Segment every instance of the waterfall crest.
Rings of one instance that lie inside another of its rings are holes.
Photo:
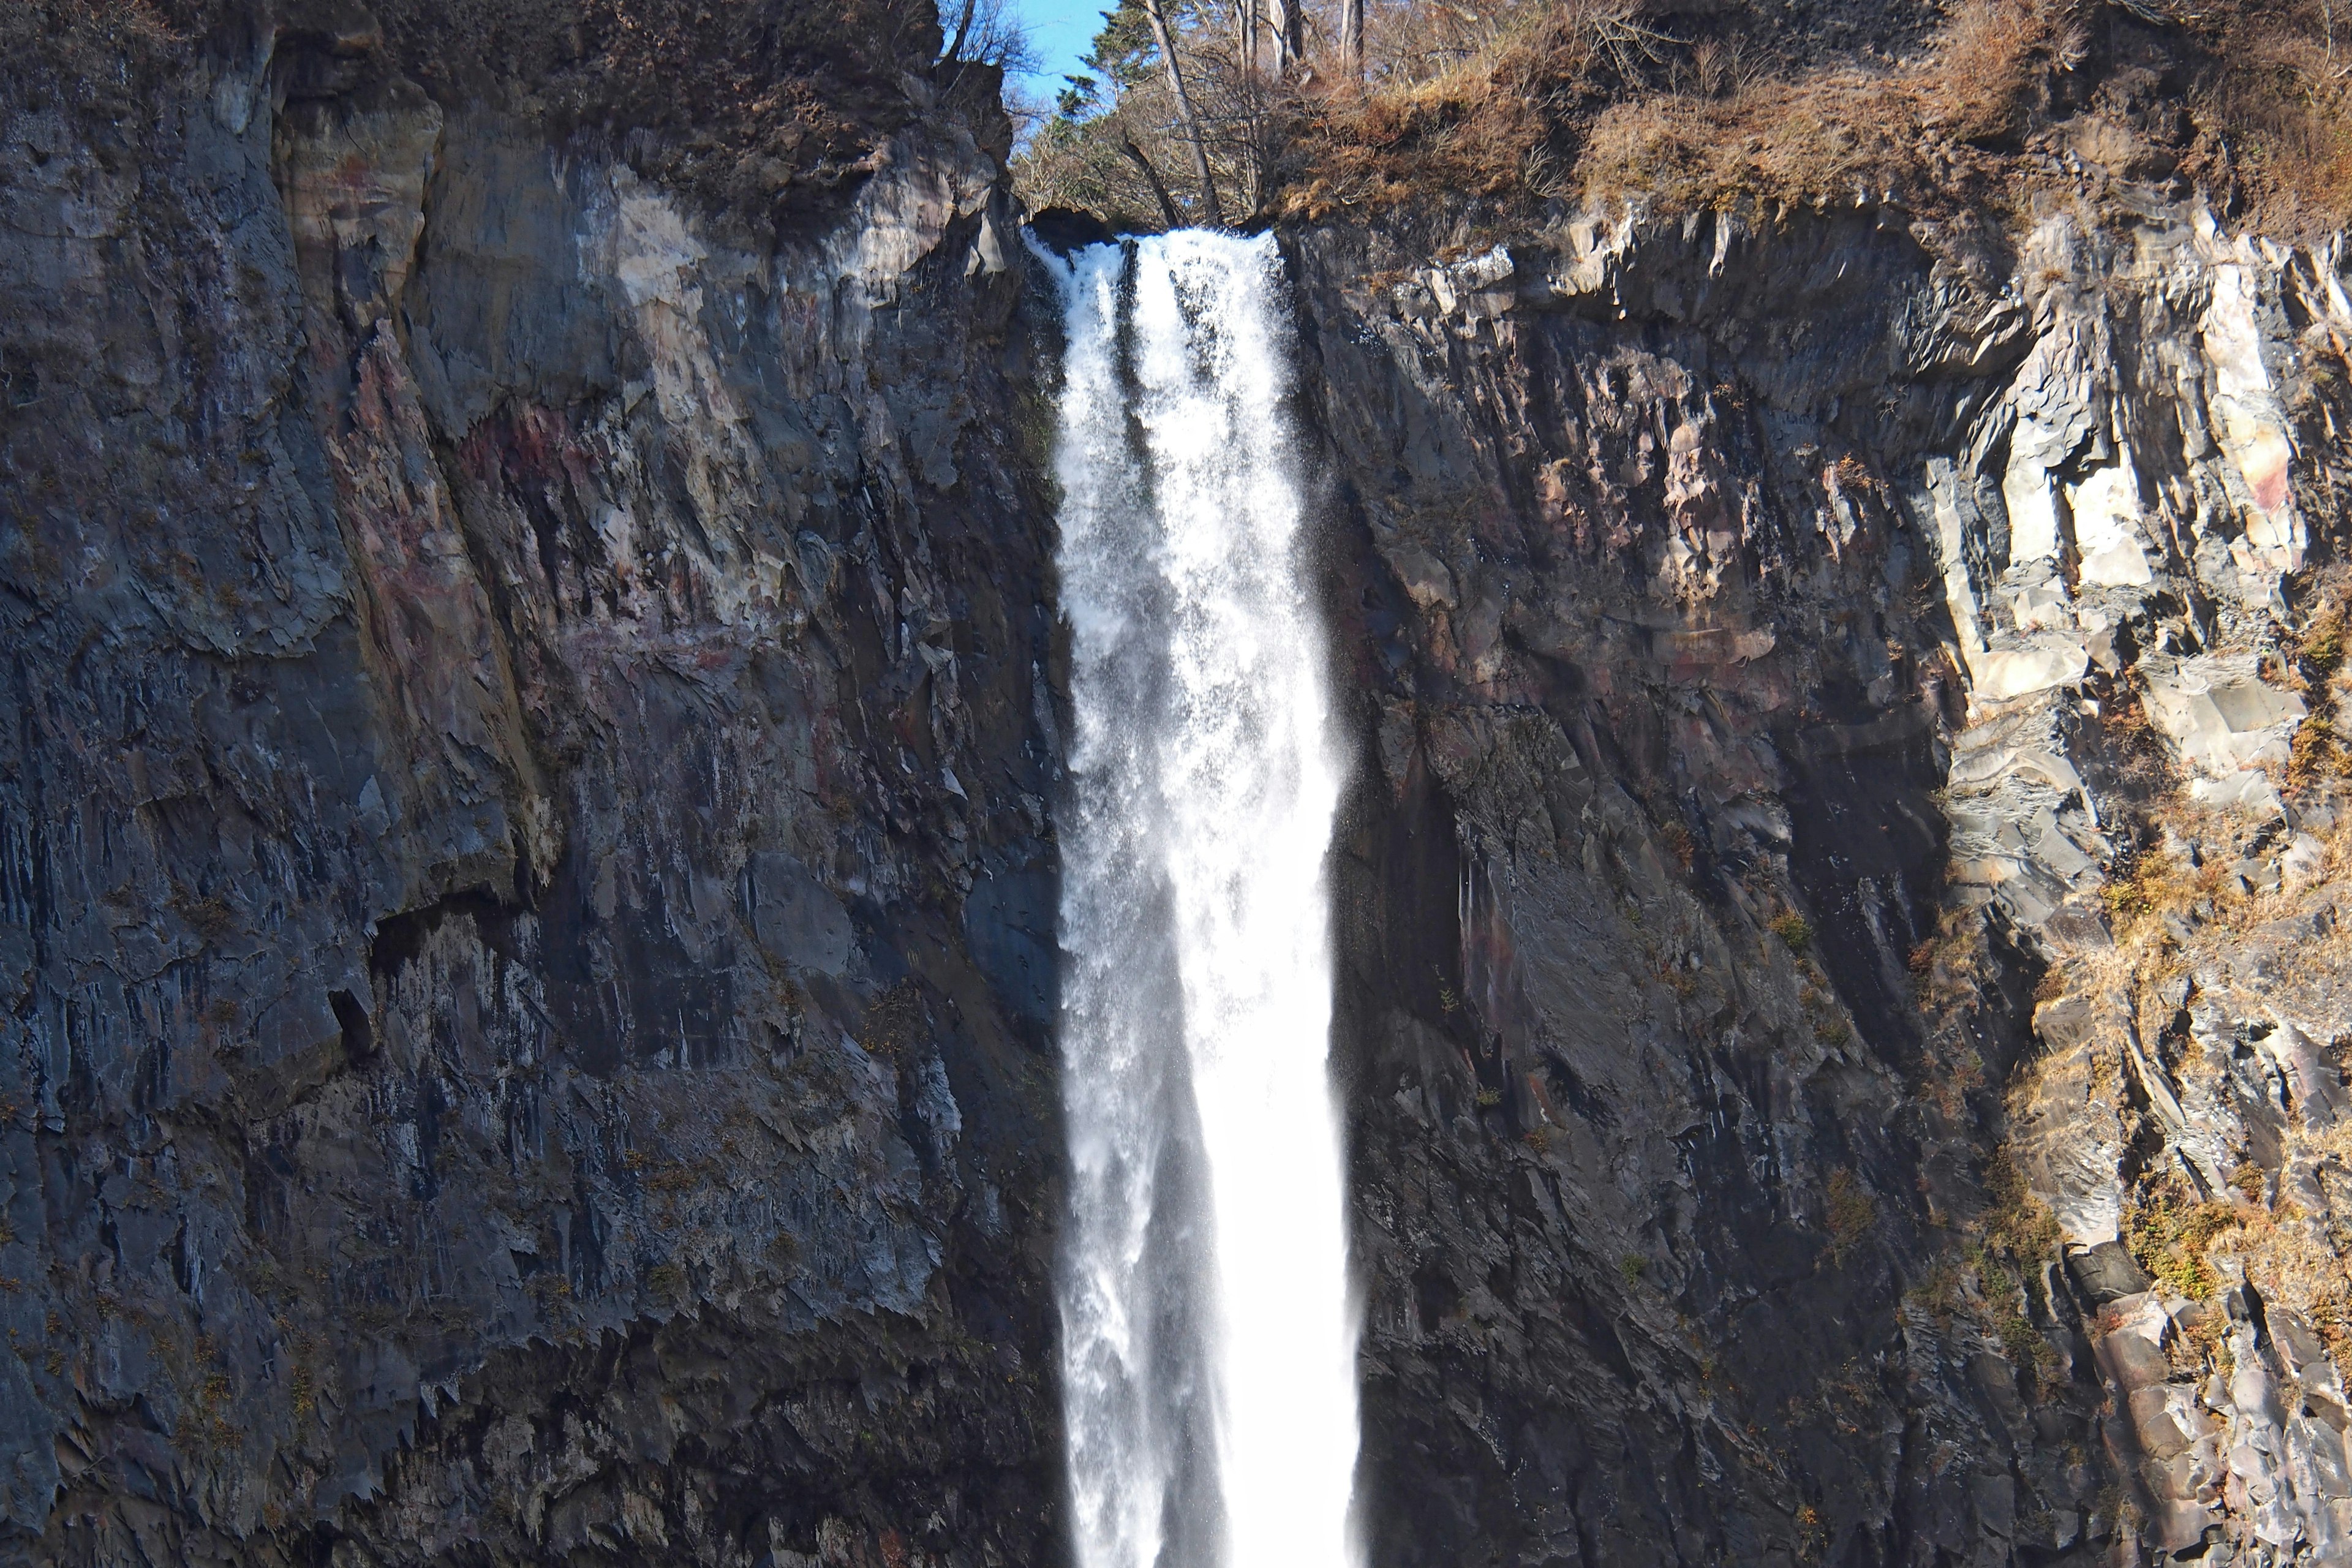
[[[1058,1287],[1074,1537],[1079,1568],[1345,1568],[1355,1560],[1348,1519],[1358,1437],[1341,1133],[1328,1064],[1332,976],[1325,861],[1340,782],[1302,519],[1296,442],[1286,410],[1290,345],[1280,262],[1271,239],[1182,231],[1079,252],[1061,274],[1068,336],[1055,461],[1063,495],[1057,565],[1072,634],[1073,791],[1063,826],[1062,943],[1068,956],[1061,1026],[1072,1188]]]

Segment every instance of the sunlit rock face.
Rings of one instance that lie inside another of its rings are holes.
[[[1358,1244],[1368,1280],[1365,1499],[1376,1562],[2116,1562],[2220,1542],[2283,1562],[2336,1552],[2346,1530],[2330,1194],[2347,1015],[2332,945],[2333,790],[2295,737],[2334,693],[2299,648],[2335,590],[2316,568],[2342,533],[2342,258],[2226,232],[2199,205],[2154,203],[2094,228],[2061,211],[2016,236],[2007,268],[1942,255],[1882,214],[1664,223],[1589,216],[1465,247],[1401,225],[1318,228],[1295,239],[1337,494],[1328,582],[1358,695],[1362,762],[1340,866],[1342,1059],[1351,1065]],[[2175,1196],[2244,1258],[2147,1278]],[[2222,897],[2151,920],[2149,869],[2177,849]]]

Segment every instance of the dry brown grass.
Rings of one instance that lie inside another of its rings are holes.
[[[2310,1131],[2298,1124],[2287,1128],[2285,1147],[2272,1172],[2242,1163],[2231,1174],[2226,1189],[2209,1196],[2197,1191],[2168,1163],[2153,1169],[2126,1197],[2124,1238],[2149,1276],[2172,1293],[2201,1300],[2235,1279],[2249,1279],[2273,1304],[2293,1310],[2314,1326],[2340,1368],[2352,1373],[2352,1235],[2333,1212],[2310,1215],[2292,1201],[2263,1202],[2273,1173],[2300,1164],[2343,1172],[2352,1165],[2352,1126]],[[2108,891],[2117,945],[2077,975],[2091,989],[2113,987],[2134,998],[2145,1037],[2154,1038],[2175,1010],[2164,989],[2187,972],[2203,975],[2236,965],[2273,922],[2299,918],[2312,895],[2300,889],[2249,890],[2236,883],[2234,869],[2259,828],[2241,816],[2175,805],[2167,810],[2174,844],[2200,843],[2204,864],[2194,866],[2179,847],[2148,853]],[[2296,981],[2330,992],[2352,963],[2352,932],[2298,936],[2293,960]],[[2323,879],[2352,862],[2352,817],[2321,836]],[[2292,994],[2281,994],[2279,1005],[2296,1011]]]
[[[2159,846],[2147,849],[2131,861],[2127,869],[2111,879],[2102,890],[2102,897],[2119,943],[2129,945],[2162,939],[2159,922],[2165,913],[2189,910],[2199,900],[2224,895],[2221,879],[2223,863],[2218,856],[2201,867],[2195,866],[2177,848]]]
[[[1762,205],[1819,205],[1888,196],[1924,207],[1980,201],[1991,164],[1979,147],[2018,135],[2045,73],[2071,67],[2084,47],[2069,0],[1966,0],[1926,60],[1901,67],[1832,66],[1792,75],[1777,74],[1735,35],[1681,43],[1649,26],[1638,5],[1586,0],[1533,11],[1423,79],[1398,71],[1360,94],[1334,95],[1311,120],[1302,172],[1286,195],[1286,211],[1312,218],[1339,206],[1393,205],[1433,189],[1470,195],[1637,198],[1655,212]]]
[[[2331,230],[2352,217],[2352,8],[2336,0],[2240,0],[2221,6],[2207,24],[2216,67],[2196,93],[2194,108],[2206,131],[2196,174],[2218,191],[2242,184],[2243,204],[2263,227],[2287,235]]]
[[[2239,811],[2200,808],[2177,792],[2157,797],[2140,828],[2148,846],[2112,876],[2104,894],[2115,942],[2111,948],[2073,954],[2063,972],[2073,993],[2125,999],[2139,1047],[2119,1033],[2089,1045],[2095,1100],[2123,1106],[2122,1079],[2150,1071],[2142,1053],[2179,1080],[2210,1079],[2223,1070],[2203,1047],[2174,1039],[2187,982],[2217,996],[2249,990],[2310,1026],[2328,1018],[2352,969],[2352,934],[2314,911],[2329,901],[2326,889],[2352,860],[2352,816],[2337,805],[2333,826],[2318,806],[2339,793],[2344,747],[2327,728],[2352,672],[2345,668],[2351,579],[2334,567],[2310,584],[2301,635],[2266,658],[2266,678],[2303,692],[2312,707],[2279,782],[2318,843],[2294,883],[2267,889],[2263,871],[2290,847],[2282,826]],[[2196,1174],[2169,1153],[2149,1161],[2126,1194],[2122,1237],[2147,1274],[2167,1292],[2202,1300],[2240,1278],[2314,1325],[2340,1366],[2352,1372],[2352,1236],[2331,1205],[2352,1192],[2352,1127],[2311,1131],[2297,1116],[2284,1131],[2285,1146],[2254,1165],[2249,1148],[2232,1150],[2233,1169]],[[2330,1212],[2314,1214],[2277,1197],[2287,1172],[2317,1169]],[[2161,1131],[2151,1111],[2123,1108],[2126,1138]],[[2042,1068],[2030,1065],[2010,1094],[2013,1120]],[[2108,700],[2111,743],[2118,703]]]
[[[1893,69],[1836,65],[1793,78],[1758,80],[1723,98],[1665,95],[1610,106],[1591,124],[1579,172],[1582,194],[1605,199],[1640,198],[1664,211],[1870,205],[1888,200],[1924,214],[1986,205],[2009,171],[2000,154],[2022,133],[2042,78],[2079,58],[2082,37],[2066,0],[1969,0],[1956,10],[1927,58]]]
[[[1311,104],[1280,204],[1285,216],[1318,218],[1337,208],[1391,206],[1428,192],[1478,197],[1546,197],[1567,193],[1573,121],[1609,99],[1648,89],[1669,80],[1681,47],[1651,24],[1652,0],[1533,0],[1470,15],[1419,6],[1392,23],[1382,68],[1364,89],[1327,92]]]
[[[1508,204],[1561,196],[1636,202],[1654,213],[1890,204],[1931,219],[2022,208],[2038,190],[2074,189],[2076,175],[2057,156],[2072,116],[2097,132],[2076,141],[2117,160],[2105,174],[2159,180],[2176,168],[2278,233],[2331,228],[2352,214],[2352,36],[2328,44],[2329,0],[2226,0],[2196,21],[2116,43],[2117,14],[2084,0],[1961,0],[1925,53],[1905,62],[1847,60],[1780,70],[1733,24],[1695,39],[1671,37],[1640,0],[1533,1],[1501,12],[1416,7],[1412,26],[1373,44],[1388,55],[1365,89],[1330,92],[1305,103],[1295,148],[1269,193],[1282,216],[1317,219],[1338,210],[1388,207],[1435,197]],[[2128,47],[2167,51],[2188,102],[2187,142],[2092,110],[2095,75]]]
[[[2160,1288],[2175,1295],[2203,1301],[2236,1279],[2251,1282],[2271,1307],[2288,1309],[2312,1326],[2340,1370],[2352,1372],[2352,1259],[2344,1226],[2332,1215],[2311,1215],[2291,1200],[2265,1205],[2256,1194],[2244,1202],[2198,1198],[2178,1176],[2168,1175],[2143,1184],[2125,1212],[2125,1237],[2137,1260]],[[2352,1152],[2352,1127],[2296,1135],[2291,1142],[2294,1153],[2341,1168]]]
[[[1432,190],[1487,198],[1547,194],[1557,178],[1546,145],[1551,118],[1545,111],[1546,89],[1528,69],[1532,60],[1515,58],[1489,66],[1467,63],[1432,79],[1389,91],[1341,97],[1321,104],[1307,123],[1309,156],[1297,178],[1282,193],[1280,210],[1284,216],[1320,219],[1339,209],[1396,206]],[[1516,83],[1498,79],[1498,73],[1523,77]]]
[[[2314,1328],[2339,1369],[2352,1373],[2352,1262],[2347,1261],[2342,1227],[2332,1219],[2308,1215],[2292,1202],[2283,1202],[2272,1209],[2252,1205],[2242,1212],[2239,1224],[2211,1243],[2206,1256],[2216,1268],[2242,1274],[2268,1301],[2289,1308]],[[2352,1152],[2352,1135],[2338,1129],[2308,1142],[2326,1146],[2336,1157]]]
[[[1555,132],[1608,96],[1665,83],[1676,47],[1644,20],[1652,0],[1501,0],[1490,5],[1376,5],[1370,9],[1372,78],[1362,89],[1338,84],[1327,68],[1285,83],[1240,69],[1229,42],[1215,35],[1197,38],[1185,58],[1221,190],[1255,216],[1318,218],[1342,209],[1379,209],[1426,197],[1512,200],[1562,193],[1565,145],[1554,147]],[[1172,104],[1157,80],[1127,88],[1115,109],[1081,123],[1052,123],[1024,156],[1016,174],[1031,204],[1085,206],[1115,224],[1157,225],[1159,206],[1124,143],[1146,150],[1179,205],[1190,207],[1192,183],[1175,151]],[[1737,63],[1715,59],[1719,75]]]

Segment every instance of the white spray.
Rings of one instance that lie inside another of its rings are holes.
[[[1073,1188],[1058,1289],[1074,1536],[1079,1568],[1351,1568],[1349,1515],[1358,1436],[1341,1131],[1328,1066],[1332,978],[1325,863],[1339,784],[1286,397],[1289,345],[1279,258],[1270,240],[1186,231],[1082,251],[1063,273],[1068,338],[1056,463],[1064,495],[1058,566],[1073,637],[1074,795],[1063,826],[1062,942],[1068,955],[1061,1026]]]

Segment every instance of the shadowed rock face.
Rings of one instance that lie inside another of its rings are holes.
[[[828,122],[831,205],[680,196],[687,152],[563,132],[527,102],[402,68],[365,16],[235,28],[136,126],[26,110],[0,139],[0,614],[11,702],[0,772],[0,1560],[71,1563],[993,1564],[1060,1559],[1047,1270],[1054,1227],[1057,700],[1044,460],[1055,313],[1013,232],[1002,119],[911,74],[890,109]],[[2335,659],[2304,654],[2340,531],[2347,310],[2340,253],[2273,250],[2149,198],[2132,215],[2053,212],[2012,238],[2016,276],[1990,292],[1874,212],[1669,226],[1573,218],[1475,246],[1370,222],[1290,233],[1305,407],[1327,458],[1326,594],[1360,754],[1339,844],[1340,1025],[1366,1308],[1366,1535],[1374,1563],[2056,1563],[2219,1547],[2273,1563],[2334,1560],[2352,1525],[2342,1434],[2343,1002]],[[2180,1215],[2239,1250],[2188,1267]]]
[[[5,145],[5,633],[13,720],[1,744],[0,1277],[0,1555],[68,1562],[287,1561],[1034,1561],[1049,1554],[1055,1419],[1046,1385],[1050,1010],[1052,721],[1040,503],[1024,452],[1028,345],[1001,170],[1003,126],[918,101],[846,208],[782,229],[716,220],[636,175],[627,160],[475,100],[435,101],[362,42],[341,51],[263,18],[256,52],[204,66],[140,139],[52,115],[16,118]]]

